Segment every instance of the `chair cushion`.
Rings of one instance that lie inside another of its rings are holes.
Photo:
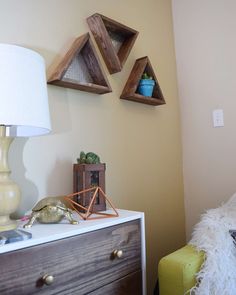
[[[199,270],[204,260],[204,252],[199,252],[193,247],[187,244],[186,246],[166,256],[161,259],[158,266],[159,288],[160,295],[182,295],[192,287],[196,284],[195,275]]]

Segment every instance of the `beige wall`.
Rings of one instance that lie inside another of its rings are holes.
[[[68,48],[72,40],[88,31],[86,18],[97,11],[138,30],[140,34],[122,72],[107,76],[114,92],[101,96],[54,86],[48,86],[50,110],[53,130],[49,136],[26,139],[17,139],[13,144],[10,156],[10,162],[14,178],[22,187],[23,195],[20,213],[30,209],[37,200],[47,195],[66,194],[72,192],[72,166],[81,150],[97,152],[107,165],[106,182],[106,191],[117,207],[144,211],[146,215],[148,266],[148,280],[153,287],[157,271],[157,262],[160,257],[183,244],[185,239],[182,168],[179,113],[172,26],[171,1],[163,0],[127,0],[112,1],[108,0],[93,1],[65,0],[1,0],[0,20],[3,25],[0,28],[0,42],[19,44],[33,49],[42,54],[48,67]],[[166,100],[167,105],[156,107],[120,100],[119,97],[135,60],[134,59],[148,55],[154,68]]]
[[[199,220],[200,216],[206,209],[218,206],[236,191],[236,135],[235,131],[236,121],[235,111],[236,107],[236,89],[235,85],[236,69],[236,61],[235,57],[236,47],[235,31],[236,23],[236,2],[232,0],[217,1],[213,0],[204,1],[182,0],[173,0],[173,12],[179,87],[179,92],[181,108],[184,174],[185,200],[187,234],[189,238],[193,225]],[[212,119],[212,111],[219,108],[224,110],[225,127],[213,128]]]

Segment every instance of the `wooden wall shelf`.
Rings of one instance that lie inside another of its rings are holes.
[[[88,24],[97,44],[100,51],[102,55],[108,69],[111,74],[121,71],[124,64],[125,63],[130,52],[138,35],[137,31],[113,20],[100,14],[97,13],[87,18]]]
[[[58,86],[81,90],[82,91],[90,92],[100,94],[111,92],[112,90],[108,81],[104,73],[100,62],[94,47],[90,39],[90,35],[86,33],[75,40],[70,49],[61,60],[57,67],[48,80],[48,84],[53,84]]]
[[[120,98],[123,99],[137,102],[156,106],[159,105],[165,104],[165,101],[162,92],[155,74],[148,57],[146,56],[141,58],[137,59],[135,63],[128,79],[121,95]],[[141,95],[137,92],[137,87],[138,89],[139,82],[144,72],[145,72],[150,76],[152,76],[155,82],[154,90],[153,93],[152,97],[148,97]]]

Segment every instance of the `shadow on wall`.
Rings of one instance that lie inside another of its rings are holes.
[[[25,177],[26,171],[23,161],[23,155],[24,147],[28,139],[26,138],[15,138],[11,145],[9,153],[9,165],[11,172],[12,170],[11,176],[12,180],[16,182],[19,186],[21,191],[21,202],[18,210],[10,217],[14,218],[18,218],[24,215],[27,211],[32,209],[32,208],[38,200],[39,194],[38,190],[35,184],[30,180]]]
[[[60,196],[69,194],[73,192],[73,167],[71,161],[71,159],[66,160],[66,159],[61,160],[57,159],[55,163],[55,165],[51,172],[51,173],[47,178],[47,191],[49,196]]]

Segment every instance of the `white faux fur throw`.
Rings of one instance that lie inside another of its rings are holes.
[[[194,245],[199,251],[202,250],[206,252],[206,258],[201,269],[197,275],[198,284],[188,292],[188,294],[195,295],[236,295],[236,247],[233,242],[233,239],[229,233],[230,228],[236,230],[236,192],[229,200],[229,201],[218,208],[209,210],[203,215],[200,222],[195,226],[193,234],[189,244]]]

